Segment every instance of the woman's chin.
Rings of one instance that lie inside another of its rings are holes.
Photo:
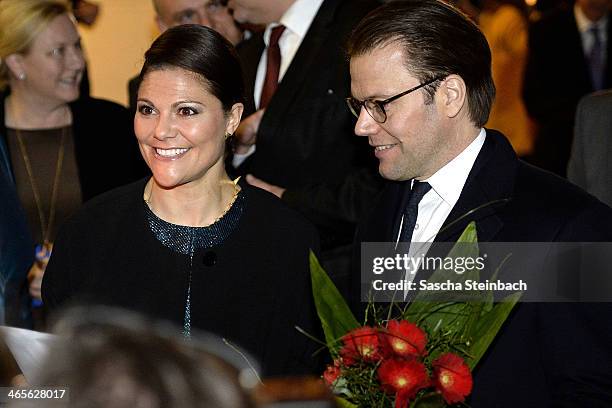
[[[169,177],[166,175],[157,175],[153,172],[153,179],[156,185],[161,188],[165,190],[170,190],[179,186],[185,184],[183,181],[173,177]]]

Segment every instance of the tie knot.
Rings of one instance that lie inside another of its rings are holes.
[[[432,188],[430,184],[426,182],[421,182],[415,180],[411,190],[410,203],[418,204],[427,192],[429,192]]]
[[[270,38],[270,42],[269,46],[272,47],[276,47],[278,44],[280,38],[286,27],[282,25],[278,25],[272,29]]]

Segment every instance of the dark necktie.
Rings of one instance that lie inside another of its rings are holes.
[[[593,38],[593,45],[590,52],[589,57],[589,63],[591,74],[592,81],[594,90],[598,90],[603,89],[603,68],[602,47],[602,43],[598,26],[592,26],[589,31]]]
[[[416,224],[418,213],[418,206],[421,200],[424,196],[432,187],[426,182],[420,182],[415,180],[413,184],[407,204],[403,214],[403,223],[399,241],[409,243],[411,242],[414,228]]]
[[[269,45],[267,49],[267,66],[265,79],[263,85],[260,102],[260,109],[267,107],[278,86],[279,73],[280,71],[281,55],[280,48],[278,43],[281,36],[285,29],[285,26],[279,25],[272,29],[270,39]]]

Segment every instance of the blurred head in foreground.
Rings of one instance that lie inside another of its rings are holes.
[[[188,340],[170,336],[165,333],[177,333],[176,329],[152,323],[135,314],[120,309],[71,309],[55,325],[54,332],[67,340],[51,351],[40,375],[33,385],[69,387],[69,407],[108,408],[175,408],[203,407],[220,408],[249,408],[254,406],[241,384],[248,375],[235,365],[229,363],[225,355],[236,362],[230,351],[220,339],[212,336],[202,337],[206,341]]]

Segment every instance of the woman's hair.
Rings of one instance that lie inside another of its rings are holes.
[[[27,53],[36,37],[57,17],[63,14],[71,12],[71,7],[66,1],[60,0],[0,0],[0,91],[7,85],[9,78],[9,70],[4,60],[7,56],[17,53]]]
[[[239,58],[233,46],[221,35],[212,29],[198,25],[189,24],[170,28],[157,38],[145,55],[145,61],[140,74],[141,81],[150,71],[178,68],[186,70],[196,74],[202,79],[209,92],[220,100],[225,111],[229,111],[235,103],[242,103],[244,99],[244,83]]]

